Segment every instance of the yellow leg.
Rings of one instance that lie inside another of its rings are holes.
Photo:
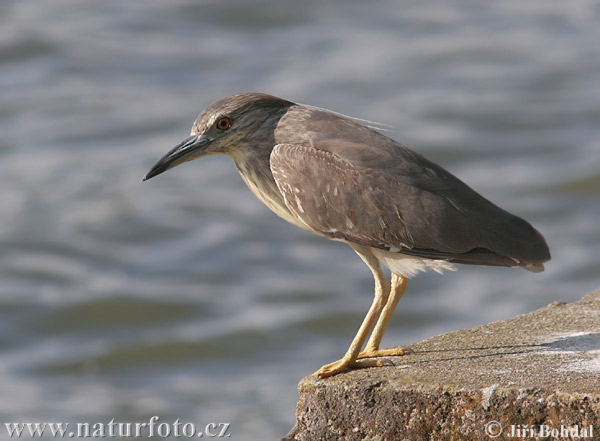
[[[376,360],[357,360],[358,355],[374,325],[380,316],[389,296],[390,290],[390,285],[381,269],[378,259],[367,249],[360,247],[356,247],[355,250],[372,271],[375,281],[375,290],[374,299],[368,312],[363,321],[348,350],[342,359],[332,363],[322,366],[315,374],[322,378],[334,375],[349,369],[362,367],[383,366],[383,362]]]
[[[400,348],[379,349],[381,342],[383,336],[396,307],[399,301],[402,297],[405,291],[407,282],[407,278],[392,273],[392,281],[390,295],[366,345],[365,350],[358,355],[357,359],[388,356],[400,356],[405,354],[404,350]]]

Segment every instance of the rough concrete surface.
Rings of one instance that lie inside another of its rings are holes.
[[[434,337],[410,346],[411,353],[403,357],[389,357],[390,366],[351,371],[329,378],[306,377],[299,385],[300,397],[297,408],[297,424],[285,439],[296,441],[331,440],[410,440],[573,439],[600,440],[600,289],[569,305],[557,302],[527,314],[466,330],[461,330]]]

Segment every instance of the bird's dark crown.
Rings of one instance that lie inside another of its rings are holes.
[[[215,124],[221,117],[230,117],[233,129],[238,128],[240,125],[247,126],[249,121],[256,120],[258,114],[254,111],[261,111],[261,115],[265,116],[270,113],[264,112],[265,109],[273,109],[274,111],[287,108],[295,104],[294,103],[271,95],[260,93],[243,93],[230,96],[215,102],[210,105],[199,115],[194,124],[192,130],[193,134],[203,133]],[[240,124],[241,120],[246,123]]]

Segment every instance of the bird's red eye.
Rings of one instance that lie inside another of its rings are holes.
[[[230,118],[226,117],[222,117],[224,118],[219,119],[217,123],[217,128],[221,130],[225,130],[229,128],[231,126],[231,122]]]

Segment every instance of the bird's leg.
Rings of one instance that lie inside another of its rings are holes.
[[[400,356],[405,354],[405,351],[401,348],[378,349],[388,324],[399,301],[402,297],[405,291],[407,282],[407,278],[392,273],[391,286],[390,295],[366,345],[365,350],[358,355],[358,359],[387,356]]]
[[[374,299],[369,310],[362,323],[349,348],[343,358],[335,362],[322,366],[315,374],[322,378],[334,375],[349,369],[355,368],[379,366],[383,366],[382,362],[378,360],[357,360],[358,355],[375,323],[380,316],[389,296],[390,289],[390,285],[380,267],[379,262],[371,253],[362,253],[355,249],[358,254],[367,264],[373,273],[375,281],[375,290]]]

